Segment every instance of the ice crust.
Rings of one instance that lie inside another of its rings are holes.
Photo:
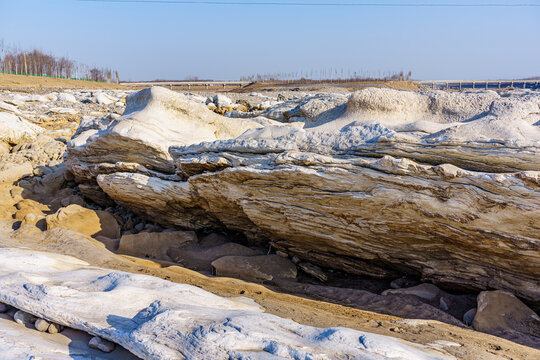
[[[219,297],[194,286],[174,283],[153,277],[93,267],[82,261],[68,256],[10,248],[0,249],[0,301],[4,302],[40,317],[114,341],[143,359],[350,359],[437,359],[439,354],[421,346],[384,336],[343,328],[328,328],[324,329],[301,325],[296,322],[265,313],[256,305],[242,300]],[[13,346],[8,342],[0,342],[0,351]]]

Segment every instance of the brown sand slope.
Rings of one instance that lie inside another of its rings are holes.
[[[125,86],[116,84],[100,82],[77,80],[44,77],[8,74],[0,73],[0,88],[9,89],[13,89],[17,88],[20,92],[25,90],[19,88],[31,88],[34,90],[37,88],[77,88],[100,89],[126,89]]]

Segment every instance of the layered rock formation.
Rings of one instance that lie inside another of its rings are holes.
[[[461,288],[508,290],[531,303],[540,300],[540,243],[538,219],[540,215],[540,97],[538,93],[518,91],[498,94],[490,91],[455,93],[436,91],[418,93],[381,89],[366,89],[349,97],[346,111],[322,108],[336,118],[316,117],[303,128],[304,123],[283,124],[267,119],[228,119],[214,114],[203,106],[165,89],[152,88],[128,97],[126,113],[103,129],[82,131],[68,146],[68,167],[80,181],[97,182],[102,190],[117,202],[160,223],[195,229],[214,227],[241,231],[251,239],[272,242],[275,247],[320,265],[378,277],[392,277],[401,272],[421,274],[424,280]]]

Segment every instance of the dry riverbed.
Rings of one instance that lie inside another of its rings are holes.
[[[96,267],[146,275],[180,284],[188,284],[228,299],[239,297],[251,299],[270,314],[316,328],[341,327],[402,339],[447,356],[468,359],[533,359],[539,357],[537,323],[532,322],[501,330],[498,337],[474,330],[474,322],[485,331],[494,333],[497,325],[514,326],[511,320],[492,319],[500,303],[518,321],[535,313],[516,297],[500,292],[486,292],[479,298],[479,291],[471,289],[440,288],[413,274],[377,279],[360,274],[352,274],[315,265],[307,259],[301,259],[275,246],[253,242],[238,232],[205,230],[191,231],[157,222],[116,203],[94,183],[81,181],[66,166],[63,159],[67,144],[74,134],[80,135],[86,129],[102,130],[123,114],[127,97],[132,91],[113,87],[94,90],[87,89],[25,92],[6,90],[0,93],[0,188],[0,248],[22,248],[72,256]],[[237,121],[255,113],[275,121],[293,122],[300,118],[309,119],[316,111],[308,107],[297,109],[308,97],[316,103],[332,104],[326,116],[334,116],[344,111],[349,94],[343,91],[318,94],[296,91],[239,93],[222,96],[207,93],[187,94],[189,100],[204,105],[218,115],[228,114],[224,121]],[[57,336],[20,328],[22,349],[36,337],[47,342],[49,347],[68,348],[67,355],[83,354],[90,357],[93,351],[82,346],[89,340],[88,335],[70,329]],[[16,331],[9,315],[0,317],[0,332]],[[491,313],[474,316],[479,300],[488,305]],[[131,358],[125,349],[118,347],[116,356],[103,358]],[[50,82],[42,86],[73,86],[69,84]],[[14,77],[12,85],[22,85]],[[11,307],[11,316],[18,309]],[[152,168],[142,169],[151,174]]]

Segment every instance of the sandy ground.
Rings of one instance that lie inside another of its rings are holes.
[[[34,92],[42,88],[50,89],[51,88],[73,88],[96,89],[126,89],[126,87],[122,85],[107,83],[88,81],[52,78],[9,74],[0,73],[0,89],[15,89],[18,91],[30,91]]]
[[[367,82],[336,83],[331,83],[327,82],[304,84],[290,83],[291,84],[269,82],[255,83],[242,88],[238,87],[224,87],[220,85],[212,86],[208,88],[204,86],[192,86],[189,90],[187,86],[169,86],[165,81],[162,86],[177,91],[190,92],[210,92],[214,93],[219,92],[245,93],[256,92],[278,92],[282,91],[319,92],[329,92],[344,93],[353,92],[368,87],[387,87],[406,90],[418,90],[418,85],[414,83],[405,81],[401,82],[392,81],[384,82]],[[64,79],[8,74],[0,73],[0,89],[39,93],[41,91],[54,91],[58,89],[72,88],[73,89],[108,89],[131,90],[139,90],[147,86],[134,86],[88,81]]]

